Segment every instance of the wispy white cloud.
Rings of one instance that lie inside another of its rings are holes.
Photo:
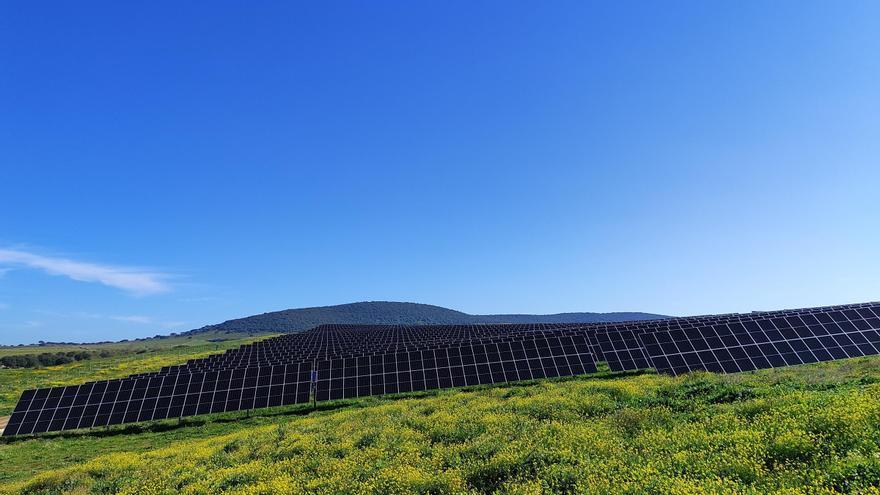
[[[144,324],[154,324],[158,321],[153,317],[141,315],[117,315],[80,311],[69,313],[39,310],[35,312],[63,318],[71,318],[94,319],[120,321],[120,322]]]
[[[79,319],[108,320],[141,325],[151,325],[159,328],[168,329],[178,328],[187,325],[188,322],[176,320],[168,320],[151,316],[143,315],[125,315],[96,313],[83,311],[69,312],[61,312],[45,310],[34,310],[35,313],[58,318],[70,319],[74,318]]]
[[[143,325],[150,325],[158,328],[167,329],[172,329],[181,327],[187,324],[186,322],[180,321],[168,321],[148,316],[140,315],[109,315],[103,317],[108,319],[125,323],[129,323]]]
[[[167,280],[171,277],[165,274],[133,267],[107,265],[77,261],[65,258],[45,256],[14,249],[0,249],[0,265],[21,266],[41,270],[52,275],[66,276],[71,279],[84,282],[94,282],[119,289],[137,295],[151,295],[170,291],[171,287]]]
[[[202,296],[198,297],[193,297],[183,298],[177,299],[181,302],[186,302],[190,303],[195,302],[213,302],[218,301],[221,299],[213,296]]]
[[[156,323],[152,317],[139,315],[113,315],[108,317],[109,319],[122,322],[142,324],[152,324]]]

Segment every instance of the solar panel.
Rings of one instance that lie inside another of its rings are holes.
[[[67,386],[23,391],[2,435],[6,436],[60,431],[306,403],[311,399],[322,401],[594,373],[597,361],[605,361],[613,372],[654,368],[663,373],[678,374],[699,370],[730,373],[876,354],[880,351],[880,303],[866,303],[853,305],[613,323],[584,324],[400,325],[321,325],[306,332],[282,335],[156,371],[122,378]],[[312,372],[316,378],[313,392]]]
[[[646,351],[658,372],[679,374],[697,370],[731,373],[878,354],[880,345],[880,321],[870,308],[858,308],[864,311],[832,311],[762,317],[701,326],[683,330],[667,330],[647,333],[642,336]]]
[[[612,371],[627,371],[651,368],[639,336],[644,332],[637,329],[609,329],[590,334],[590,338],[594,343],[594,347],[599,349],[597,353],[601,360],[605,360]]]
[[[223,412],[305,403],[310,399],[310,379],[311,363],[296,364],[254,369],[255,380],[246,380],[247,371],[213,372],[91,382],[79,386],[61,387],[24,391],[4,431],[4,436],[95,427]]]
[[[443,388],[502,383],[539,378],[576,375],[596,372],[596,365],[584,336],[557,335],[540,336],[519,340],[492,339],[461,346],[372,355],[353,358],[317,361],[318,378],[316,388],[316,401],[333,400],[371,395],[382,395]]]

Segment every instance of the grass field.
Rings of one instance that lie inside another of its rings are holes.
[[[196,335],[103,344],[83,345],[61,345],[0,347],[0,357],[18,354],[37,354],[43,352],[60,352],[80,350],[99,351],[106,349],[118,353],[106,358],[96,358],[63,365],[31,369],[0,369],[0,417],[10,415],[22,391],[28,389],[76,384],[91,380],[100,380],[127,376],[131,374],[157,370],[164,366],[184,362],[188,359],[202,357],[266,337],[264,336],[242,339],[229,339],[229,335],[223,334],[206,333]],[[217,342],[211,342],[219,339],[227,339]]]
[[[880,493],[880,357],[851,360],[725,376],[702,374],[676,378],[651,374],[579,378],[328,403],[315,410],[300,406],[266,410],[246,418],[240,413],[190,419],[183,424],[162,422],[123,428],[0,441],[0,492],[20,494],[90,493],[173,494],[242,493],[246,494],[455,493],[537,494],[542,493],[813,493]]]

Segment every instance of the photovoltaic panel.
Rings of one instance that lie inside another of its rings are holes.
[[[600,359],[606,361],[612,371],[627,371],[651,368],[639,336],[643,332],[637,329],[601,330],[589,335],[594,344],[594,348],[598,348],[597,355],[601,356]]]
[[[274,337],[150,373],[78,385],[24,391],[3,434],[7,436],[77,429],[304,403],[313,398],[318,401],[583,374],[596,372],[596,361],[605,361],[613,372],[654,368],[660,372],[678,374],[696,370],[737,372],[875,354],[880,350],[880,306],[875,303],[740,314],[712,315],[627,322],[587,324],[406,325],[321,325],[305,332]]]
[[[4,436],[123,424],[160,419],[181,418],[196,415],[304,403],[309,402],[311,363],[298,363],[257,369],[255,380],[245,380],[246,371],[198,373],[92,382],[77,386],[24,391],[4,432]]]
[[[596,365],[584,336],[552,335],[513,341],[498,339],[483,341],[466,346],[450,347],[407,352],[379,354],[355,358],[320,361],[316,363],[318,378],[316,385],[316,400],[333,400],[363,396],[391,394],[445,388],[502,383],[551,377],[576,375],[596,372]]]
[[[641,337],[653,366],[660,372],[678,374],[699,370],[732,373],[878,354],[880,321],[869,306],[859,311],[821,311],[775,316],[762,316],[751,319],[746,318],[680,330],[667,330],[645,333]]]

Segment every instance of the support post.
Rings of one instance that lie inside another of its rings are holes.
[[[318,373],[316,369],[316,363],[314,360],[310,377],[310,387],[312,400],[313,410],[317,409],[316,399],[317,393],[316,383],[317,384]]]

